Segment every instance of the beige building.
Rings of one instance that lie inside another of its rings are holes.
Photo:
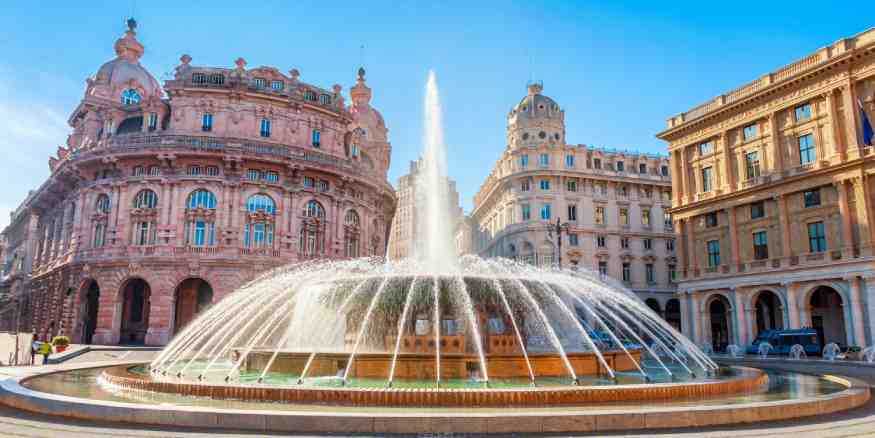
[[[664,314],[668,305],[668,319],[678,324],[679,303],[673,299],[675,288],[672,278],[675,265],[674,234],[665,212],[670,205],[670,178],[668,157],[599,149],[566,143],[564,112],[556,102],[542,94],[542,84],[529,84],[527,94],[508,114],[507,147],[475,197],[472,215],[475,252],[482,256],[511,258],[538,265],[552,265],[559,261],[559,240],[547,230],[557,219],[566,224],[562,239],[561,263],[564,268],[587,268],[619,279],[645,299],[651,307]]]
[[[417,184],[421,174],[422,159],[411,161],[409,173],[399,178],[396,194],[398,201],[396,213],[392,226],[388,251],[388,258],[397,259],[413,256],[417,245],[421,245],[425,242],[421,228],[425,224],[416,224],[416,205],[426,205],[421,199],[424,195],[421,186]],[[459,196],[454,179],[446,178],[449,207],[454,223],[458,224],[462,220],[463,215],[459,202]]]
[[[719,350],[730,344],[750,344],[763,329],[815,327],[823,343],[834,342],[844,345],[872,346],[875,333],[875,268],[873,264],[873,174],[875,170],[874,148],[863,144],[863,119],[875,116],[875,29],[827,46],[799,60],[668,120],[668,129],[656,135],[669,143],[674,192],[672,214],[678,233],[678,271],[684,333],[703,345],[710,345]]]

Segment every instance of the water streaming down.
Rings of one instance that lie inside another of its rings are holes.
[[[278,269],[263,275],[222,300],[186,327],[149,366],[155,379],[189,382],[273,385],[432,387],[496,387],[520,385],[565,385],[584,380],[591,384],[612,384],[611,378],[663,381],[706,375],[717,369],[716,364],[621,285],[591,272],[540,268],[504,259],[485,259],[455,254],[444,141],[436,74],[430,71],[425,89],[423,153],[417,195],[414,258],[399,260],[368,258],[344,261],[311,261]]]

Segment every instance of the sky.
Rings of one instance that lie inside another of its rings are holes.
[[[31,189],[38,187],[49,175],[48,161],[70,132],[65,120],[84,94],[85,80],[114,55],[112,44],[125,31],[124,19],[133,14],[139,23],[138,38],[147,48],[141,62],[159,81],[168,78],[184,52],[193,57],[193,64],[231,67],[238,56],[247,60],[249,67],[269,64],[285,72],[298,67],[303,81],[328,88],[338,82],[348,92],[360,64],[367,68],[367,81],[373,92],[372,105],[384,115],[393,149],[389,179],[394,185],[422,149],[424,87],[430,68],[436,72],[441,94],[450,177],[456,179],[464,210],[470,213],[473,197],[504,150],[507,112],[525,95],[528,80],[543,81],[545,95],[552,97],[565,110],[567,142],[664,154],[667,146],[654,135],[665,128],[666,119],[834,42],[871,28],[875,23],[845,2],[771,2],[535,1],[278,1],[138,1],[131,0],[56,2],[5,0],[0,5],[0,214],[0,228]]]

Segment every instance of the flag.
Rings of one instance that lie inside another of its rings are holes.
[[[862,104],[862,101],[858,99],[858,105],[860,110],[860,114],[863,134],[863,145],[873,145],[873,137],[875,137],[875,133],[873,133],[873,128],[869,120]]]

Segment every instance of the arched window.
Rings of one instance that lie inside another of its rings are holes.
[[[121,102],[125,105],[136,105],[140,103],[142,99],[140,95],[136,90],[132,89],[125,89],[122,93],[121,98]]]
[[[275,213],[275,204],[273,200],[268,196],[263,194],[257,194],[250,197],[247,201],[246,206],[248,211],[253,213],[261,210],[266,213],[273,214]]]
[[[110,209],[110,200],[109,196],[105,194],[102,194],[98,196],[96,204],[96,208],[99,213],[105,213],[103,214],[109,213]]]
[[[147,189],[139,192],[136,196],[133,205],[134,208],[156,208],[158,199],[157,194],[151,190]]]
[[[322,205],[318,202],[314,200],[310,200],[306,205],[303,213],[305,217],[324,219],[325,217],[325,211]]]
[[[360,225],[360,219],[358,213],[354,210],[349,210],[345,216],[345,225],[357,227]]]
[[[204,189],[198,189],[190,194],[187,203],[188,208],[193,209],[199,208],[212,209],[216,209],[216,198],[214,194],[208,190]]]

